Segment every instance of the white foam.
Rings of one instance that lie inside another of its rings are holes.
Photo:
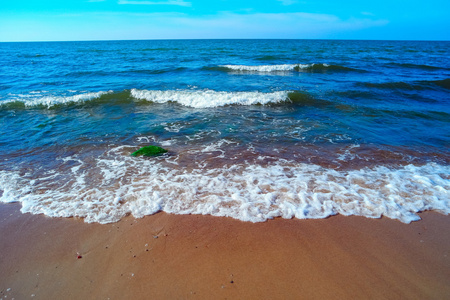
[[[10,171],[0,171],[0,202],[22,202],[22,212],[41,213],[56,217],[84,217],[86,222],[107,223],[117,221],[128,213],[140,217],[162,211],[177,214],[208,214],[216,216],[229,216],[243,221],[258,222],[276,217],[291,218],[323,218],[335,214],[364,216],[374,218],[384,216],[407,223],[419,219],[417,211],[434,210],[446,214],[450,213],[450,167],[431,163],[421,166],[408,165],[403,167],[391,168],[383,166],[347,171],[339,171],[314,165],[282,160],[268,166],[247,163],[208,169],[201,166],[186,168],[177,166],[176,162],[166,163],[170,156],[157,159],[133,158],[123,153],[132,151],[131,147],[122,146],[109,151],[94,160],[94,164],[89,169],[75,157],[67,160],[69,173],[64,175],[64,185],[39,178],[29,178]],[[219,145],[213,145],[208,151],[215,151]]]
[[[0,102],[0,105],[9,103],[14,102],[23,102],[26,107],[45,106],[49,108],[58,105],[65,104],[82,102],[91,100],[96,99],[100,97],[105,94],[112,93],[112,91],[100,91],[98,92],[90,92],[82,93],[68,96],[50,95],[44,95],[47,93],[37,92],[31,92],[26,95],[22,94],[16,95],[9,95],[8,100]]]
[[[160,125],[166,126],[164,128],[164,129],[169,132],[178,133],[184,126],[180,124],[170,124],[164,123]]]
[[[312,67],[316,64],[283,64],[279,65],[254,65],[256,66],[250,65],[222,65],[219,67],[223,67],[231,70],[240,71],[263,72],[274,72],[293,71],[297,69],[307,69]],[[329,65],[325,64],[321,64],[326,67]]]
[[[194,90],[170,90],[166,91],[156,90],[143,90],[131,89],[131,95],[137,99],[141,99],[157,103],[176,102],[185,106],[197,108],[207,108],[224,106],[229,105],[249,105],[275,103],[286,101],[288,98],[288,91],[279,91],[270,93],[254,92],[229,92],[206,90],[198,91]]]

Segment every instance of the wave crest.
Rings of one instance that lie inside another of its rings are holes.
[[[258,92],[230,92],[206,90],[204,91],[177,90],[169,90],[165,91],[157,90],[143,90],[131,89],[131,96],[137,99],[149,101],[156,103],[176,102],[185,106],[197,108],[209,108],[230,105],[250,105],[275,103],[279,103],[288,100],[289,91],[280,91],[268,93]]]
[[[60,106],[79,103],[83,103],[89,101],[101,98],[104,95],[111,94],[113,91],[101,91],[97,92],[90,92],[66,96],[58,95],[43,95],[39,92],[31,93],[27,95],[14,95],[8,100],[0,102],[0,107],[4,107],[13,109],[16,108],[52,108]]]
[[[208,108],[232,105],[272,105],[290,103],[296,105],[310,105],[314,106],[325,102],[322,100],[318,101],[306,93],[293,91],[257,92],[259,91],[248,92],[240,91],[234,92],[206,90],[145,90],[133,89],[114,92],[110,91],[91,92],[72,95],[68,96],[62,95],[44,95],[40,92],[35,92],[25,95],[11,95],[9,100],[0,101],[0,108],[5,109],[54,109],[75,106],[91,106],[109,104],[130,104],[134,102],[151,103],[163,103],[174,102],[184,106],[195,108]]]
[[[343,66],[326,64],[327,63],[319,64],[314,64],[291,64],[269,65],[254,65],[256,66],[248,65],[221,65],[217,67],[217,70],[235,71],[242,72],[287,72],[291,71],[304,72],[315,72],[338,71],[362,71],[356,69]]]

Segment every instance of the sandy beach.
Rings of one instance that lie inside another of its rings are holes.
[[[173,215],[161,213],[139,219],[130,216],[116,223],[103,225],[84,223],[81,219],[51,218],[40,215],[20,214],[20,204],[0,204],[0,299],[237,299],[449,299],[450,293],[450,217],[431,212],[421,213],[422,220],[408,225],[388,218],[377,219],[339,216],[316,220],[277,219],[262,223],[248,223],[226,218],[197,215]]]

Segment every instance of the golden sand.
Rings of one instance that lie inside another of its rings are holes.
[[[450,217],[430,212],[420,214],[423,220],[408,225],[387,218],[377,219],[338,216],[317,220],[277,219],[262,223],[248,223],[228,218],[192,215],[174,215],[160,213],[140,219],[127,217],[115,224],[86,224],[82,220],[49,218],[41,215],[20,214],[18,204],[0,204],[0,299],[115,299],[450,299]]]

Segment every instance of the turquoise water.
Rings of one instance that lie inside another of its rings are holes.
[[[426,210],[450,212],[450,156],[450,79],[450,42],[282,40],[166,40],[158,41],[63,42],[45,43],[0,43],[0,127],[0,200],[4,202],[20,201],[23,212],[42,213],[52,216],[79,216],[90,222],[113,222],[130,213],[139,217],[159,211],[227,216],[254,222],[276,217],[321,218],[338,213],[378,217],[382,215],[408,222],[418,219],[416,212]],[[134,158],[129,155],[141,147],[150,144],[166,148],[170,152],[155,158]]]

